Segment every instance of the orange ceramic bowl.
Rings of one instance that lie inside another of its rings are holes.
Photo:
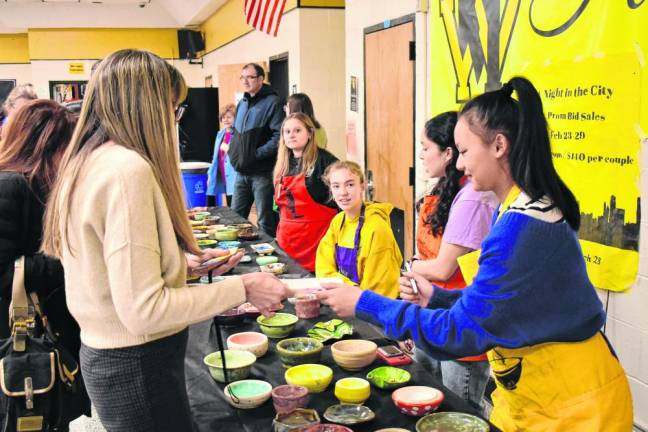
[[[373,363],[376,357],[377,345],[373,342],[360,339],[349,339],[334,343],[331,347],[331,352],[334,360],[338,365],[344,369],[352,371],[359,370]]]

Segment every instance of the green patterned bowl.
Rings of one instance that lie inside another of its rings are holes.
[[[277,343],[276,347],[283,366],[287,368],[301,364],[310,363],[320,363],[322,352],[324,347],[322,343],[314,339],[305,337],[298,337],[296,338],[285,339]]]
[[[279,339],[287,337],[293,330],[298,320],[296,315],[285,313],[276,313],[273,317],[267,318],[262,315],[257,318],[257,322],[262,332],[270,338]]]
[[[394,389],[402,386],[408,383],[411,379],[410,373],[403,369],[390,366],[382,366],[372,370],[366,375],[366,379],[379,389]]]
[[[253,353],[245,351],[228,350],[224,350],[225,360],[229,382],[239,381],[248,377],[252,364],[256,361],[256,357]],[[224,383],[225,379],[221,353],[217,351],[210,354],[204,357],[204,363],[208,366],[210,373],[214,380]]]

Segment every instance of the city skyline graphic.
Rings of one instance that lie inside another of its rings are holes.
[[[603,213],[599,216],[595,216],[591,213],[581,213],[581,226],[578,234],[580,239],[591,241],[605,245],[627,250],[638,251],[639,236],[639,232],[641,216],[640,197],[637,198],[636,215],[636,223],[626,223],[625,220],[626,213],[625,209],[616,206],[616,196],[611,194],[609,202],[603,202]]]

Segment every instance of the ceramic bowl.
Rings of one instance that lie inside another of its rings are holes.
[[[245,228],[240,230],[238,234],[238,238],[244,240],[248,241],[257,239],[259,236],[258,231],[252,228]]]
[[[239,241],[233,240],[235,241],[229,240],[225,240],[227,241],[220,241],[218,244],[218,248],[221,249],[238,249],[241,244]]]
[[[319,363],[321,358],[322,352],[324,347],[322,343],[311,338],[303,337],[298,337],[296,338],[285,339],[277,343],[276,348],[283,366],[287,368],[301,364],[310,363]]]
[[[286,264],[277,262],[278,263],[272,263],[264,265],[261,265],[260,268],[262,272],[271,273],[278,275],[284,273],[286,266]]]
[[[192,231],[195,233],[206,233],[209,228],[208,226],[202,225],[194,225],[196,226],[192,226]]]
[[[271,397],[272,385],[265,381],[249,379],[233,382],[227,385],[224,390],[225,399],[233,406],[240,409],[248,409],[255,408],[263,404]]]
[[[406,384],[411,380],[411,374],[403,369],[390,366],[382,366],[372,370],[366,375],[366,379],[379,389],[393,389],[404,386]]]
[[[333,405],[327,408],[323,415],[329,421],[346,425],[352,425],[367,422],[373,420],[375,416],[374,412],[369,408],[363,405],[351,404],[340,404],[336,405]]]
[[[266,354],[268,349],[268,339],[266,335],[256,332],[243,332],[230,335],[227,339],[227,348],[230,350],[237,350],[251,352],[258,358]]]
[[[207,211],[197,211],[199,212],[194,212],[192,215],[193,219],[197,221],[201,221],[205,219],[207,217],[211,215],[211,213]]]
[[[256,262],[259,266],[266,265],[279,262],[278,261],[278,257],[274,256],[260,256],[256,258]]]
[[[263,316],[259,316],[257,319],[257,323],[258,323],[262,332],[270,338],[279,339],[287,337],[293,330],[298,320],[298,318],[294,315],[286,313],[276,313],[272,318],[267,318]]]
[[[309,393],[307,388],[302,386],[291,385],[281,385],[274,388],[272,392],[273,405],[277,413],[288,413],[298,408],[303,408],[308,404],[309,398]]]
[[[304,364],[292,367],[287,370],[284,375],[287,383],[294,385],[300,385],[308,388],[310,393],[319,393],[325,390],[332,380],[333,374],[332,369],[326,366],[318,364]]]
[[[228,377],[227,377],[230,382],[246,379],[249,374],[252,365],[256,360],[256,356],[250,352],[231,350],[224,350]],[[209,368],[210,373],[214,379],[219,382],[224,383],[225,381],[223,366],[220,351],[209,354],[204,357],[204,362]]]
[[[209,235],[207,233],[203,233],[201,232],[199,233],[194,233],[193,235],[196,240],[205,240],[209,239]]]
[[[214,236],[215,239],[221,241],[235,241],[238,237],[238,231],[237,229],[229,228],[225,228],[223,229],[219,229],[215,231]]]
[[[232,228],[239,230],[253,228],[253,225],[249,223],[240,223],[236,224],[230,224],[226,226]]]
[[[317,318],[320,314],[320,301],[316,296],[311,294],[312,295],[302,295],[295,299],[295,312],[299,319],[312,319]]]
[[[204,239],[200,240],[197,240],[198,246],[202,249],[215,247],[218,243],[218,241],[210,239]]]
[[[277,414],[273,422],[274,430],[276,432],[300,432],[307,427],[318,424],[321,422],[316,410],[310,409],[299,408],[291,412],[278,414]]]
[[[344,426],[335,424],[317,424],[319,425],[314,425],[302,430],[304,432],[353,432],[352,430]]]
[[[354,404],[362,404],[370,397],[370,385],[368,381],[364,379],[355,377],[348,377],[340,379],[336,382],[334,394],[339,399],[341,403]]]
[[[220,219],[220,217],[216,215],[209,215],[211,216],[206,216],[203,220],[203,224],[206,226],[212,226],[217,224]]]
[[[237,307],[238,308],[233,308],[223,312],[215,316],[214,319],[219,325],[231,327],[242,325],[244,321],[246,315],[245,311],[244,311]]]
[[[257,244],[251,245],[250,246],[257,254],[262,255],[266,255],[271,254],[276,250],[273,246],[268,243],[261,243]]]
[[[452,431],[463,432],[463,431],[472,432],[488,432],[490,428],[487,422],[473,415],[457,412],[439,412],[425,416],[416,423],[416,432]]]
[[[377,345],[373,342],[360,339],[349,339],[334,343],[331,347],[332,356],[335,362],[344,369],[352,371],[359,370],[373,363],[376,357]]]
[[[423,416],[437,409],[444,399],[443,393],[439,390],[435,388],[426,386],[408,386],[395,390],[392,394],[392,399],[396,406],[402,413],[414,416]]]

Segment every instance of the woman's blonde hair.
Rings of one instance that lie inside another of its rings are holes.
[[[219,120],[222,124],[223,119],[227,113],[231,113],[235,118],[236,108],[237,107],[233,104],[226,104],[221,110],[219,114]]]
[[[28,83],[26,84],[22,84],[15,87],[11,90],[4,102],[3,105],[5,112],[10,109],[14,108],[17,100],[19,99],[34,100],[38,98],[33,85]]]
[[[330,187],[330,177],[333,172],[344,169],[348,170],[359,178],[361,184],[365,184],[365,177],[362,169],[358,163],[351,161],[336,161],[327,167],[322,177],[322,179],[326,185]]]
[[[115,52],[102,61],[95,70],[88,85],[79,119],[70,144],[63,157],[60,174],[50,197],[44,220],[43,252],[52,256],[61,257],[63,247],[70,249],[68,231],[71,205],[77,184],[77,179],[93,151],[110,141],[136,152],[149,163],[166,202],[175,233],[182,248],[193,253],[200,253],[189,224],[183,200],[184,195],[179,170],[179,152],[174,133],[174,107],[186,98],[187,88],[181,74],[173,67],[156,55],[145,51],[127,49]]]
[[[315,135],[315,128],[312,119],[306,114],[299,112],[292,113],[286,117],[282,125],[278,154],[273,176],[276,185],[282,176],[286,175],[289,169],[289,163],[291,151],[286,145],[283,134],[284,128],[287,121],[293,119],[300,121],[310,134],[310,138],[303,151],[301,159],[301,168],[300,173],[309,176],[312,172],[316,162],[318,154],[318,147]]]

